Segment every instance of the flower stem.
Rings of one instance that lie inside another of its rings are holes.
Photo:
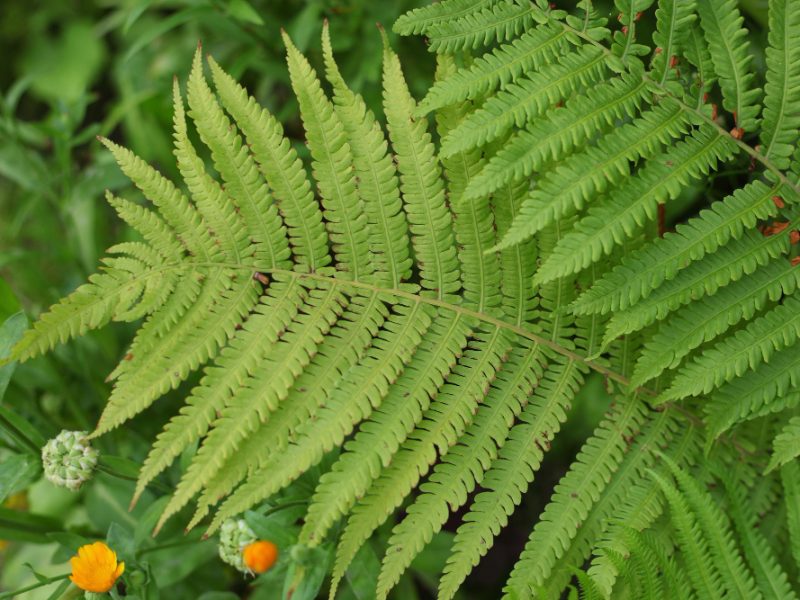
[[[10,599],[18,596],[24,592],[27,592],[67,578],[71,573],[65,573],[63,574],[43,579],[34,584],[26,587],[11,591],[0,593],[0,600]]]

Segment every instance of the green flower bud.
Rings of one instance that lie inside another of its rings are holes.
[[[243,573],[251,573],[243,561],[243,551],[246,546],[258,540],[256,535],[243,519],[228,519],[222,525],[220,529],[219,552],[220,558],[225,562]]]
[[[90,446],[86,439],[87,432],[64,430],[55,438],[48,441],[42,449],[42,460],[44,472],[47,479],[54,484],[75,491],[86,481],[90,478],[98,459],[98,452]]]

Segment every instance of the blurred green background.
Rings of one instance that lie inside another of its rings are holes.
[[[317,67],[321,64],[319,40],[323,19],[328,18],[337,59],[348,82],[380,114],[380,39],[374,23],[392,24],[399,14],[426,2],[422,0],[247,0],[165,1],[139,0],[55,1],[3,0],[0,26],[0,228],[0,357],[26,326],[24,313],[32,318],[83,282],[96,268],[105,247],[133,235],[120,224],[102,198],[106,188],[132,199],[138,196],[95,137],[102,134],[126,146],[173,178],[177,175],[171,151],[171,88],[174,75],[185,82],[197,42],[282,120],[299,147],[302,132],[289,85],[279,32],[283,27]],[[77,494],[58,489],[41,479],[38,448],[62,429],[91,430],[109,392],[105,377],[124,353],[134,328],[118,324],[60,347],[47,357],[17,367],[9,383],[13,365],[0,369],[0,550],[0,594],[69,571],[66,561],[80,543],[105,538],[127,562],[131,590],[142,598],[222,600],[243,597],[277,599],[286,563],[252,587],[216,558],[216,542],[199,540],[199,531],[186,539],[181,529],[187,515],[181,515],[154,541],[148,535],[165,494],[177,480],[180,463],[167,473],[130,514],[128,505],[137,468],[156,433],[177,407],[185,386],[124,428],[95,442],[104,456],[100,473]],[[609,402],[599,379],[593,380],[574,411],[579,416],[557,443],[536,490],[467,585],[464,598],[495,598],[549,492]],[[441,568],[450,534],[443,532],[416,563],[395,594],[403,600],[428,597],[433,574]],[[399,40],[392,36],[413,91],[420,97],[429,84],[434,64],[421,39]],[[344,597],[367,599],[381,547],[366,548]],[[254,526],[291,537],[296,511],[285,511],[276,519],[251,514]],[[284,502],[300,502],[314,487],[314,471],[283,495]],[[17,597],[35,599],[61,596],[57,581]]]

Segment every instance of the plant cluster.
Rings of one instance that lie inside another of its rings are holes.
[[[336,598],[383,524],[395,520],[373,582],[375,598],[386,599],[433,537],[459,517],[436,597],[453,599],[537,478],[549,450],[592,372],[602,376],[614,401],[554,489],[503,589],[504,599],[557,598],[576,585],[585,598],[795,598],[800,557],[800,379],[798,265],[800,182],[800,1],[770,0],[764,68],[757,71],[735,0],[615,0],[612,15],[583,0],[571,12],[538,0],[445,0],[407,13],[393,25],[399,35],[423,35],[436,59],[435,81],[418,103],[409,90],[400,59],[383,34],[382,121],[341,75],[326,24],[321,33],[325,84],[286,32],[287,67],[305,133],[305,149],[296,151],[279,120],[199,48],[185,90],[174,83],[174,151],[182,187],[112,140],[101,140],[147,200],[143,204],[108,193],[109,204],[141,237],[111,246],[99,272],[40,317],[14,348],[12,359],[26,360],[111,321],[142,323],[110,378],[114,387],[90,440],[120,427],[174,389],[185,389],[183,405],[156,437],[139,473],[133,504],[178,459],[182,464],[180,480],[160,507],[155,533],[177,514],[212,535],[247,511],[288,497],[309,472],[320,472],[300,517],[292,578],[300,583],[311,552],[333,557],[326,594]],[[667,209],[690,206],[700,197],[708,202],[667,232]]]

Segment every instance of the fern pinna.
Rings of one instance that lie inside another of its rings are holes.
[[[208,531],[286,488],[333,452],[334,461],[318,481],[303,522],[300,543],[314,547],[332,538],[337,546],[329,590],[332,599],[362,545],[402,506],[377,578],[376,597],[385,599],[415,557],[456,511],[465,510],[439,583],[439,598],[452,599],[527,491],[588,372],[603,374],[616,400],[554,490],[503,590],[506,598],[559,598],[576,576],[585,597],[793,597],[794,560],[800,558],[798,479],[800,368],[797,252],[800,155],[794,156],[800,122],[800,1],[771,0],[763,93],[750,56],[742,17],[734,0],[616,0],[613,22],[584,0],[572,14],[543,2],[523,0],[444,0],[401,17],[396,32],[425,35],[437,59],[436,82],[418,104],[408,91],[398,58],[386,43],[382,73],[387,133],[338,72],[326,29],[322,41],[329,98],[308,62],[285,35],[289,73],[300,108],[314,182],[276,120],[210,58],[211,89],[198,51],[187,87],[189,113],[175,85],[175,153],[185,192],[127,150],[103,140],[150,204],[109,197],[110,204],[144,239],[113,246],[99,274],[45,314],[14,350],[24,360],[111,320],[144,322],[112,378],[115,385],[94,437],[119,426],[201,369],[202,377],[157,439],[141,470],[137,495],[176,459],[199,443],[156,528],[192,501],[197,505],[190,526],[209,522]],[[665,204],[699,197],[732,170],[743,184],[667,233],[659,216]],[[187,115],[211,158],[217,179],[191,140]],[[642,19],[653,19],[652,41],[636,37]],[[771,462],[762,450],[775,439]]]

